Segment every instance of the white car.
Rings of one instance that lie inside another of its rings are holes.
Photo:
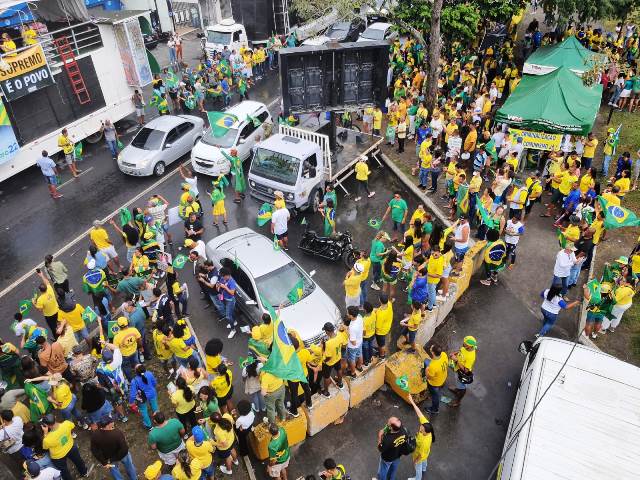
[[[230,161],[222,155],[221,150],[228,154],[234,147],[237,151],[239,158],[243,161],[250,157],[252,149],[258,137],[264,140],[264,121],[273,122],[267,107],[263,103],[252,101],[243,101],[224,112],[236,116],[238,121],[231,126],[224,136],[216,137],[211,135],[210,130],[206,131],[191,153],[191,160],[193,171],[215,177],[228,174],[230,170]],[[260,126],[256,127],[251,119],[256,119],[260,122]]]
[[[246,316],[252,324],[260,324],[262,315],[267,310],[262,303],[261,296],[267,300],[275,310],[282,304],[281,317],[286,327],[297,330],[306,345],[316,342],[323,338],[322,326],[328,321],[336,325],[341,322],[340,311],[333,301],[311,278],[315,272],[308,274],[283,250],[274,250],[272,240],[248,228],[244,227],[220,235],[207,243],[206,250],[207,258],[211,259],[217,268],[224,267],[229,268],[233,277],[237,284],[236,296],[237,306]],[[301,278],[304,284],[303,297],[293,305],[287,298],[289,293]]]
[[[393,40],[398,36],[398,32],[394,30],[392,24],[380,22],[376,22],[371,24],[360,36],[356,42],[365,42],[378,41]]]
[[[149,122],[137,132],[130,144],[125,147],[120,153],[117,161],[119,169],[126,174],[137,176],[163,175],[167,166],[188,153],[203,135],[204,122],[201,118],[190,115],[164,115],[155,118]]]

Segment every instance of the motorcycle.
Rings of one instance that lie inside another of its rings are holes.
[[[348,269],[352,268],[356,260],[356,250],[352,244],[352,235],[347,231],[339,233],[334,237],[325,237],[319,236],[315,231],[307,229],[304,233],[299,245],[299,247],[304,253],[316,256],[332,261],[337,261],[341,259]]]

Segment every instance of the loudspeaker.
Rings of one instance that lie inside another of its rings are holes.
[[[279,52],[280,76],[284,111],[286,115],[293,113],[305,113],[321,111],[339,111],[347,109],[360,109],[368,106],[383,105],[387,88],[386,81],[389,59],[389,44],[385,42],[371,42],[335,44],[320,46],[308,46],[284,49]]]

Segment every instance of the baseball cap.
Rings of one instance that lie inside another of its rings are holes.
[[[474,336],[465,336],[463,340],[463,343],[466,345],[471,346],[475,348],[477,347],[477,342]]]
[[[146,467],[144,471],[144,475],[147,480],[155,480],[155,479],[161,471],[162,467],[162,463],[159,459],[157,461],[150,465]]]
[[[274,192],[274,196],[280,198],[284,198],[284,195],[282,191],[277,190],[275,191]]]
[[[102,350],[102,356],[103,360],[107,363],[111,362],[113,359],[113,353],[110,349],[106,348]]]
[[[199,426],[194,426],[192,429],[192,434],[194,438],[194,442],[197,444],[201,444],[204,440],[205,439],[205,435],[203,429]]]
[[[117,319],[117,325],[122,328],[127,327],[128,325],[128,320],[126,317],[122,316]]]
[[[27,464],[27,471],[30,477],[37,477],[41,472],[41,468],[39,464],[37,462],[33,461],[28,461]]]
[[[353,268],[356,272],[361,273],[365,270],[364,269],[363,265],[359,263],[355,263]]]
[[[190,239],[185,239],[184,244],[185,247],[190,247],[194,245],[195,244],[194,240]]]

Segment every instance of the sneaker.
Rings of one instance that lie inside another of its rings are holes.
[[[615,332],[615,328],[612,327],[611,326],[608,330],[609,333],[613,333]]]
[[[540,337],[540,333],[536,333],[534,336],[535,338],[539,338]]]
[[[262,422],[266,424],[270,423],[269,422],[269,421],[268,417],[264,416],[266,417],[263,417]]]
[[[368,194],[368,198],[370,198],[374,196],[376,192],[374,191],[373,191]]]
[[[354,197],[354,202],[359,202],[357,201],[361,200],[361,197],[356,197],[355,199]]]
[[[255,407],[256,406],[252,404],[252,410],[257,413],[259,410]]]
[[[481,278],[480,283],[486,286],[491,286],[492,283],[491,280],[486,279],[482,279]]]
[[[239,328],[242,333],[249,334],[251,333],[251,330],[249,326],[243,326]]]
[[[238,464],[239,466],[239,460],[236,458],[237,459],[233,460],[233,464],[237,466]]]
[[[331,397],[331,393],[330,395],[329,391],[325,391],[327,392],[321,392],[321,396],[322,395],[326,397],[329,398]]]
[[[227,324],[226,327],[227,329],[231,329],[232,328],[231,324]]]
[[[73,431],[71,435],[73,439],[76,439],[77,438],[77,434],[74,432]]]
[[[232,475],[232,470],[227,469],[225,465],[221,465],[223,466],[220,466],[220,471],[228,475]]]
[[[598,338],[597,337],[597,333],[596,332],[592,332],[591,334],[591,338],[594,339]]]
[[[232,339],[236,334],[236,330],[234,329],[236,328],[232,329],[229,333],[227,338],[230,339]]]
[[[294,418],[298,418],[300,416],[299,412],[289,412],[290,415]]]
[[[344,389],[344,383],[342,382],[338,383],[336,385],[340,390]]]
[[[440,412],[437,410],[432,410],[431,408],[427,408],[426,411],[428,413],[432,415],[438,414]]]
[[[380,286],[379,286],[374,282],[372,282],[371,287],[373,290],[380,291]]]
[[[447,297],[441,295],[437,295],[436,297],[436,301],[440,302],[444,302],[445,301]]]

